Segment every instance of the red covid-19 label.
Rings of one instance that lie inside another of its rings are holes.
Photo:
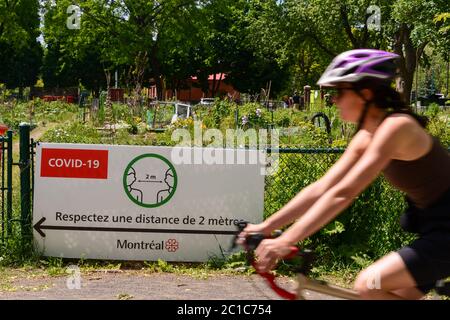
[[[96,179],[108,179],[108,150],[67,149],[53,149],[43,148],[42,150],[41,165],[41,177],[73,178]]]

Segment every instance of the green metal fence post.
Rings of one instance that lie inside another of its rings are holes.
[[[30,141],[30,158],[31,164],[30,162],[31,170],[31,191],[30,189],[31,195],[31,208],[30,212],[32,213],[33,212],[34,196],[34,187],[35,183],[34,182],[35,162],[34,157],[35,159],[35,150],[36,144],[33,138],[31,138]]]
[[[31,189],[30,182],[31,184],[30,147],[30,125],[25,123],[24,123],[19,126],[20,145],[20,172],[21,194],[21,228],[22,242],[31,234]]]
[[[12,221],[11,223],[12,217],[12,177],[13,155],[13,132],[8,130],[7,135],[7,174],[6,172],[7,188],[6,206],[7,220],[7,234],[9,237],[12,233]]]

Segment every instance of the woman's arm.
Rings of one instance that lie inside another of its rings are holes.
[[[403,150],[416,138],[414,134],[411,134],[410,126],[407,122],[388,119],[378,129],[369,145],[364,153],[354,166],[349,170],[345,177],[328,190],[310,209],[279,237],[275,239],[267,239],[262,241],[255,252],[258,258],[257,266],[260,272],[268,272],[275,264],[277,259],[289,255],[291,246],[313,234],[329,222],[353,202],[354,198],[366,188],[379,174],[389,161],[398,155],[399,150]]]
[[[375,134],[371,143],[363,155],[345,177],[330,189],[290,228],[280,237],[280,241],[284,241],[287,243],[294,244],[308,237],[313,234],[329,222],[352,203],[355,198],[371,183],[376,179],[379,174],[396,154],[405,146],[409,144],[414,137],[410,133],[410,123],[402,121],[396,121],[391,119],[382,124]]]
[[[263,222],[263,228],[268,233],[273,230],[278,229],[285,225],[290,223],[302,215],[325,193],[339,182],[355,164],[360,159],[371,139],[368,133],[361,131],[355,136],[345,152],[340,158],[328,171],[324,176],[314,183],[305,188],[299,193],[281,209]]]

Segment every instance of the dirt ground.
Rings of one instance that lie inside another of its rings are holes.
[[[68,275],[55,277],[42,274],[38,275],[31,274],[24,276],[19,274],[9,276],[7,281],[3,280],[0,290],[0,300],[26,300],[30,299],[37,300],[126,300],[130,299],[145,300],[276,300],[281,299],[268,288],[262,279],[256,275],[249,276],[243,275],[214,275],[202,276],[167,273],[148,273],[137,271],[107,270],[82,273],[78,281]],[[296,284],[293,278],[283,277],[277,282],[284,288],[294,291]],[[308,297],[312,299],[330,299],[330,297],[308,292]]]

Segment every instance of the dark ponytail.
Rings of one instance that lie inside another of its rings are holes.
[[[396,113],[400,113],[407,114],[411,116],[417,120],[421,126],[425,128],[428,123],[427,117],[419,115],[413,112],[410,106],[407,105],[401,97],[401,95],[395,90],[389,86],[379,86],[372,89],[374,93],[373,103],[378,107],[386,110],[389,115]]]
[[[388,116],[392,114],[399,113],[407,114],[411,116],[416,119],[421,126],[425,128],[428,123],[428,118],[414,113],[412,109],[405,102],[401,97],[399,93],[388,84],[384,83],[377,83],[372,80],[371,82],[361,83],[357,86],[356,90],[368,89],[372,90],[373,94],[373,98],[371,99],[370,104],[373,104],[377,107],[385,110],[388,114]]]

